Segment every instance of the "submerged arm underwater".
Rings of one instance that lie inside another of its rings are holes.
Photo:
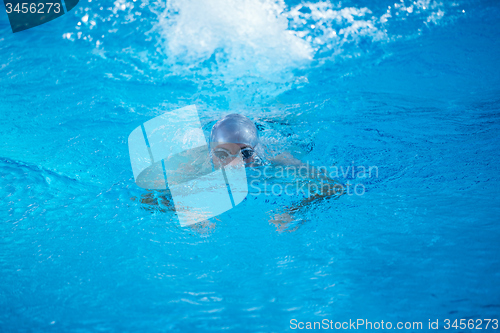
[[[299,225],[289,229],[295,222],[300,221],[301,210],[305,208],[313,208],[317,204],[326,199],[337,199],[344,194],[342,184],[331,178],[323,172],[313,167],[308,167],[306,172],[295,174],[295,177],[289,177],[283,182],[279,184],[284,187],[293,188],[292,193],[287,192],[285,195],[294,201],[299,198],[300,201],[283,206],[276,211],[270,211],[271,217],[268,222],[274,225],[278,231],[293,231],[297,229]],[[153,213],[158,212],[164,213],[171,212],[175,212],[176,210],[170,190],[149,190],[138,199],[143,209]],[[289,166],[282,162],[292,160],[288,158],[280,161],[280,165],[265,166],[262,168],[272,168],[277,176],[276,170],[281,170],[285,174],[291,170],[306,170],[306,165],[295,158]],[[207,220],[191,225],[196,230],[202,230],[209,224]],[[249,182],[256,181],[264,181],[269,178],[261,172],[259,172],[259,178],[254,178]],[[258,195],[269,195],[269,192],[261,191]],[[254,168],[249,168],[249,170],[257,170]],[[133,201],[138,200],[134,196]],[[251,195],[257,195],[253,193]]]

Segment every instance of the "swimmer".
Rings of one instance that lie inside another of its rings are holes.
[[[239,114],[230,114],[218,121],[212,128],[210,138],[210,154],[215,168],[223,166],[231,166],[236,163],[234,159],[241,152],[243,161],[245,162],[245,166],[250,167],[260,166],[266,164],[264,157],[264,148],[259,139],[257,127],[251,119]],[[295,158],[290,153],[284,152],[273,158],[268,158],[270,163],[282,165],[302,165],[301,161]]]
[[[265,149],[259,138],[257,128],[253,121],[246,117],[238,114],[230,114],[217,122],[212,128],[210,138],[210,153],[214,167],[229,166],[236,165],[236,158],[240,152],[246,167],[256,167],[268,164],[293,167],[300,166],[305,166],[301,161],[295,158],[289,152],[283,152],[274,157],[265,159],[264,154]],[[327,180],[327,183],[322,185],[320,192],[310,196],[298,204],[286,209],[280,214],[274,214],[269,222],[275,225],[278,231],[285,231],[294,220],[292,214],[316,200],[328,197],[339,197],[338,192],[336,187],[338,183],[326,176],[318,172],[312,168],[312,172],[308,172],[312,179],[320,179]],[[296,227],[289,231],[294,231],[298,226]]]
[[[289,152],[283,152],[277,155],[270,153],[268,148],[260,141],[257,127],[253,121],[243,115],[237,114],[231,114],[224,117],[214,124],[211,131],[209,141],[209,154],[208,158],[199,169],[203,169],[203,173],[211,172],[210,167],[210,160],[214,168],[237,166],[242,159],[246,167],[275,166],[306,166],[301,161],[295,158]],[[301,208],[307,206],[313,201],[327,197],[338,196],[335,186],[337,182],[313,170],[313,172],[308,172],[308,177],[312,180],[316,180],[320,179],[327,180],[328,183],[323,185],[320,193],[315,194],[289,208],[285,208],[285,212],[275,215],[271,222],[277,226],[278,230],[282,231],[284,227],[293,221],[292,215]],[[173,205],[168,198],[169,190],[159,192],[155,195],[154,193],[149,193],[142,197],[141,202],[148,205],[150,209],[156,206],[156,201],[158,201],[158,206],[169,210],[173,208]],[[188,165],[181,167],[182,172],[185,172]],[[241,160],[235,158],[241,155]]]
[[[214,167],[218,168],[222,166],[234,166],[236,162],[235,158],[241,153],[242,158],[246,166],[257,165],[262,164],[262,159],[256,151],[259,141],[258,132],[254,123],[247,117],[237,114],[230,114],[217,122],[212,128],[210,136],[210,153]]]

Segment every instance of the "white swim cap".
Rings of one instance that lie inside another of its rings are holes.
[[[248,118],[239,114],[230,114],[218,121],[212,128],[210,138],[210,145],[213,149],[213,146],[223,143],[232,143],[245,144],[250,146],[253,148],[259,143],[258,132],[255,124]]]

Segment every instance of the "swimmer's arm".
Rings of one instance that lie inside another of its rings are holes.
[[[297,211],[304,207],[308,206],[312,204],[328,198],[336,199],[343,195],[343,188],[341,184],[337,182],[331,183],[322,184],[321,188],[319,193],[315,193],[307,197],[297,204],[294,205],[288,209],[292,213]],[[310,188],[311,184],[308,184]]]
[[[295,169],[296,173],[302,177],[315,181],[321,182],[321,192],[309,196],[298,204],[290,209],[290,211],[295,211],[313,202],[323,199],[335,196],[339,196],[343,194],[343,186],[337,181],[329,177],[324,169],[314,167],[304,163],[288,152],[284,152],[270,160],[274,163],[289,168]],[[307,184],[309,190],[311,189],[312,183]]]
[[[147,190],[147,193],[141,194],[139,201],[142,205],[141,204],[141,208],[152,212],[157,211],[165,212],[170,211],[175,211],[175,207],[171,199],[171,196],[168,191],[164,190]],[[134,201],[138,198],[132,196],[131,200]]]
[[[288,166],[301,166],[303,165],[302,161],[301,161],[288,152],[284,152],[272,158],[270,158],[270,162],[277,165]]]
[[[274,214],[270,221],[272,223],[276,226],[278,231],[283,231],[292,232],[298,229],[299,225],[296,225],[293,229],[288,229],[288,227],[291,223],[295,221],[294,215],[301,209],[305,207],[310,207],[313,203],[318,202],[322,200],[329,199],[336,199],[343,194],[343,189],[341,186],[341,184],[328,178],[331,182],[322,185],[320,193],[316,193],[307,197],[297,204],[295,204],[290,207],[285,207],[285,212],[278,214]],[[308,185],[311,186],[310,182]]]

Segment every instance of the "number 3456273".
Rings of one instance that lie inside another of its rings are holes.
[[[15,6],[11,3],[6,3],[6,9],[8,14],[12,13],[12,12],[28,14],[27,13],[35,14],[35,13],[39,14],[50,13],[52,12],[57,14],[61,12],[61,4],[59,3],[17,3]]]

